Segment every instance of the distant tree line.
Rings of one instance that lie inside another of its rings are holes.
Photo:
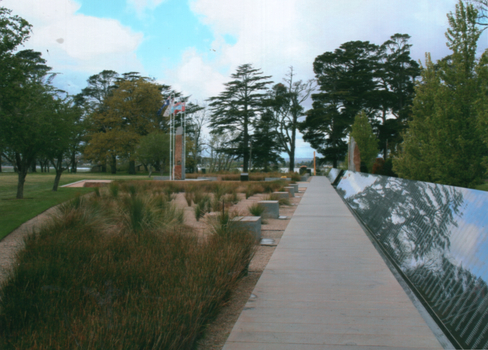
[[[203,151],[211,157],[212,170],[226,170],[238,159],[244,171],[276,169],[283,161],[280,155],[285,152],[289,158],[289,170],[293,172],[298,130],[322,157],[320,161],[329,162],[335,166],[346,158],[348,137],[354,136],[359,144],[366,171],[378,171],[377,155],[399,175],[408,178],[464,186],[473,186],[481,181],[488,163],[487,156],[487,54],[476,57],[477,42],[486,23],[486,0],[473,0],[477,7],[460,1],[454,14],[448,14],[450,27],[446,34],[452,54],[434,64],[427,54],[424,68],[410,57],[409,34],[396,34],[379,46],[364,40],[345,43],[335,50],[318,55],[312,65],[317,79],[306,81],[298,80],[292,66],[281,82],[277,83],[251,64],[239,65],[220,94],[209,98],[203,106],[187,103],[187,167],[195,169],[201,161]],[[88,78],[87,85],[79,94],[71,96],[53,86],[54,75],[39,52],[18,49],[28,40],[33,26],[6,8],[0,6],[0,156],[10,162],[18,174],[18,198],[22,198],[25,179],[30,168],[35,169],[36,161],[43,165],[49,162],[56,172],[53,190],[57,189],[61,175],[67,168],[76,171],[77,161],[81,156],[104,171],[115,173],[121,161],[128,165],[128,173],[135,173],[138,163],[151,173],[154,169],[162,173],[169,170],[169,120],[158,112],[168,96],[185,99],[182,93],[135,72],[121,74],[107,69]],[[312,108],[305,111],[304,104],[311,96]],[[206,128],[210,128],[210,138],[203,135]]]

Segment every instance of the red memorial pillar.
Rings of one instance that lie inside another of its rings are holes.
[[[177,128],[175,138],[174,162],[174,168],[175,180],[185,180],[185,168],[183,152],[184,151],[183,142],[183,129],[181,126]]]

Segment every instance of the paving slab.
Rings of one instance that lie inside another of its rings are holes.
[[[306,183],[307,189],[266,268],[253,291],[253,297],[247,302],[223,349],[228,350],[260,349],[273,350],[302,349],[307,350],[330,349],[336,350],[361,349],[442,349],[443,347],[347,207],[325,177],[312,177],[311,181]]]

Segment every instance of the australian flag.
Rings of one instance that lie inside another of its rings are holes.
[[[168,99],[166,99],[160,109],[158,110],[157,115],[160,116],[165,107],[169,107],[168,109],[172,108],[170,106],[170,105],[172,101],[171,97],[168,97]],[[163,116],[166,116],[166,112],[165,115]]]

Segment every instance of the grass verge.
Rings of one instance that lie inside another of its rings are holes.
[[[26,180],[24,187],[24,199],[20,200],[16,200],[17,182],[17,173],[0,173],[0,240],[22,224],[52,207],[73,198],[78,194],[84,194],[93,191],[93,189],[87,188],[64,188],[60,187],[56,193],[52,191],[55,174],[51,173],[28,174]],[[78,173],[76,174],[65,174],[61,177],[60,186],[85,179],[141,179],[141,176],[114,175],[94,173]]]

